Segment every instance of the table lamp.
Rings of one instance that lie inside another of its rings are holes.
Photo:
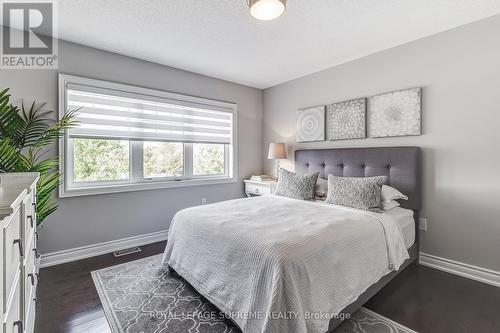
[[[278,178],[279,169],[280,165],[280,161],[279,160],[287,158],[286,151],[285,143],[270,143],[269,148],[268,155],[268,159],[272,159],[276,160],[276,170],[277,170],[276,174],[276,178]]]

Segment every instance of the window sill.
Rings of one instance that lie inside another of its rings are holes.
[[[65,189],[63,185],[60,186],[59,193],[59,198],[75,197],[82,196],[105,194],[138,191],[152,190],[174,188],[175,188],[210,185],[223,184],[236,183],[238,179],[234,178],[220,178],[198,179],[175,181],[162,181],[142,183],[114,185],[109,185],[90,187],[81,188]]]

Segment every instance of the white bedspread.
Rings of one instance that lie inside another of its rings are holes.
[[[366,289],[392,270],[398,269],[405,259],[409,258],[400,228],[390,216],[336,206],[272,196],[252,197],[185,209],[176,214],[170,227],[169,236],[162,262],[171,266],[199,292],[236,322],[243,332],[304,333],[326,332],[331,317],[356,300]]]

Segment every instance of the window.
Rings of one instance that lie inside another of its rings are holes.
[[[182,143],[160,142],[144,142],[143,145],[143,174],[144,178],[178,177],[182,176],[184,172],[184,147]]]
[[[225,146],[221,144],[193,144],[193,174],[198,176],[203,175],[221,175],[225,174]]]
[[[203,99],[148,89],[60,74],[60,111],[76,110],[77,126],[66,131],[60,142],[60,148],[62,153],[61,168],[64,172],[64,179],[60,189],[60,197],[159,188],[209,184],[235,181],[235,142],[236,104]]]
[[[77,138],[73,140],[73,168],[74,182],[77,183],[125,180],[130,178],[129,171],[129,141],[121,140],[107,140],[97,139]]]

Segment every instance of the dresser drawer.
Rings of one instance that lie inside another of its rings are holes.
[[[24,252],[23,243],[21,237],[20,225],[21,213],[19,209],[11,216],[9,223],[5,226],[4,235],[4,268],[3,272],[4,276],[4,283],[3,290],[5,291],[4,304],[4,308],[6,305],[7,299],[11,293],[13,286],[15,277],[21,265],[21,256]]]
[[[262,195],[271,194],[271,191],[270,186],[256,184],[248,183],[246,185],[246,190],[248,193]]]
[[[29,312],[29,307],[32,300],[35,296],[35,292],[38,280],[35,270],[35,252],[32,246],[26,254],[26,258],[24,270],[24,299],[25,297],[24,305],[24,309],[25,317]],[[34,242],[30,243],[34,245]]]
[[[36,224],[35,215],[35,210],[33,204],[33,196],[30,194],[25,197],[23,201],[22,207],[23,213],[23,233],[25,240],[25,247],[29,246],[29,243],[32,239]]]
[[[5,317],[4,326],[4,333],[16,333],[23,332],[24,328],[24,322],[22,317],[21,300],[21,282],[19,278],[15,287],[14,296],[10,304]]]
[[[29,297],[25,297],[24,310],[24,314],[25,332],[28,333],[32,333],[34,328],[34,323],[36,307],[36,288],[31,286],[29,291],[26,291],[29,293]]]
[[[35,317],[36,301],[34,295],[33,296],[30,300],[29,307],[29,309],[26,316],[25,323],[26,323],[26,327],[25,331],[26,333],[30,333],[34,332]]]

